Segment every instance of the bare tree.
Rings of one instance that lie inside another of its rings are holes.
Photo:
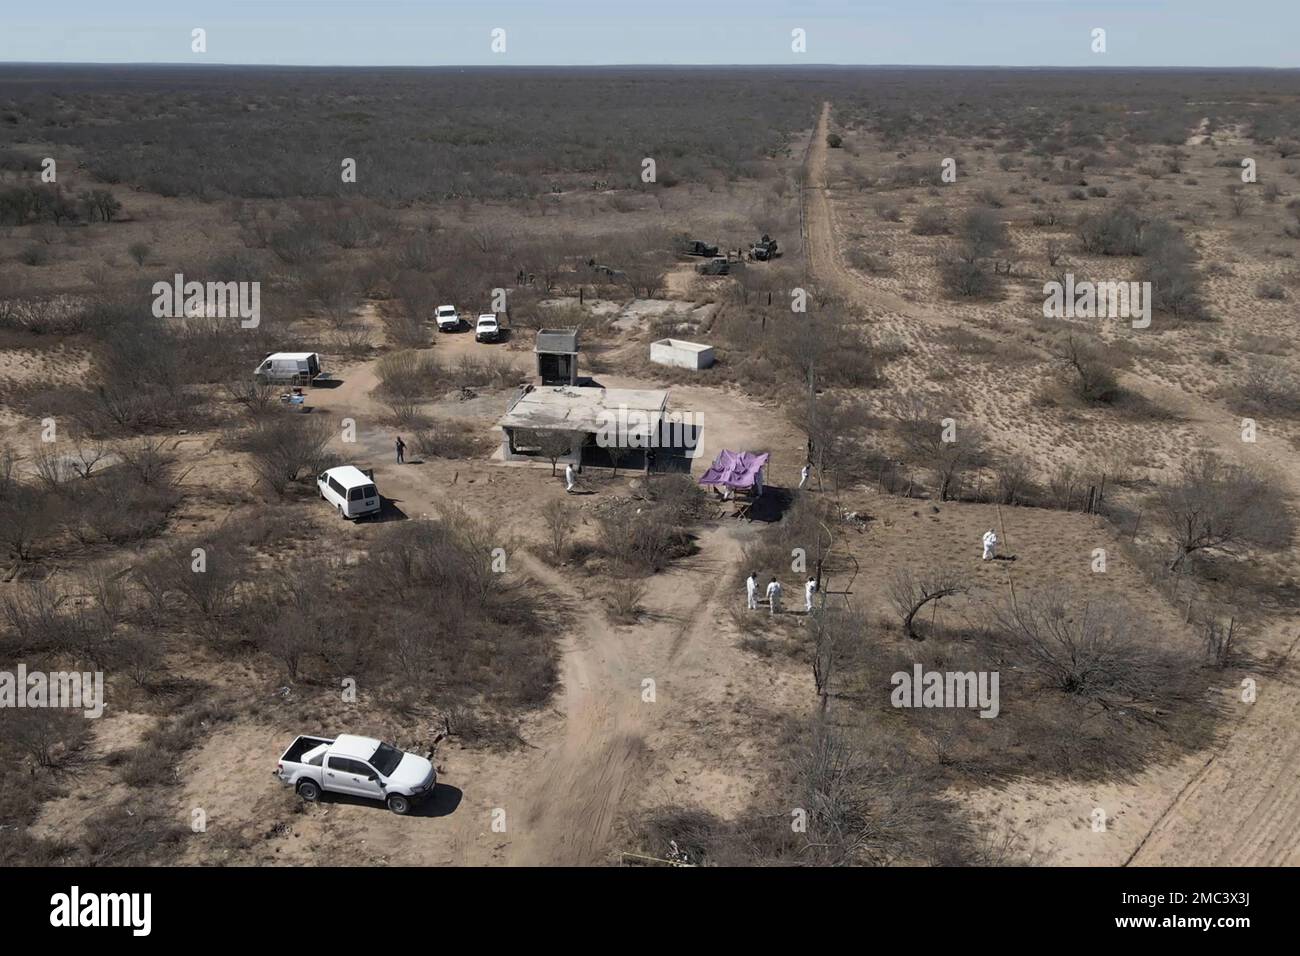
[[[28,560],[37,541],[47,535],[57,526],[59,515],[54,495],[29,485],[14,482],[0,501],[0,545],[5,546],[18,563]]]
[[[832,726],[823,718],[814,723],[808,738],[795,752],[794,769],[799,785],[799,801],[808,814],[806,834],[798,856],[799,862],[830,866],[888,862],[910,843],[916,818],[910,797],[902,789],[913,784],[900,778],[883,783],[874,773],[871,761],[858,751],[841,730]]]
[[[116,568],[102,565],[98,565],[88,572],[86,583],[87,589],[94,598],[96,610],[111,629],[124,621],[130,609],[130,595],[126,576],[129,572],[129,568]]]
[[[357,278],[349,270],[331,266],[312,269],[303,281],[304,291],[310,304],[337,329],[350,319],[358,301]],[[427,312],[429,307],[427,299],[421,304]]]
[[[247,570],[240,565],[238,549],[232,540],[220,532],[211,539],[198,539],[176,547],[152,561],[148,574],[157,574],[164,592],[180,593],[206,620],[214,620],[224,615],[234,604],[237,589]]]
[[[1177,477],[1160,489],[1155,496],[1155,509],[1174,539],[1175,554],[1168,567],[1176,571],[1190,555],[1199,551],[1216,550],[1231,554],[1252,546],[1274,549],[1285,547],[1292,534],[1292,523],[1278,490],[1272,482],[1244,467],[1225,462],[1212,452],[1202,452],[1183,464]]]
[[[1237,653],[1237,640],[1239,636],[1240,626],[1233,614],[1225,623],[1212,614],[1200,622],[1201,635],[1204,643],[1207,656],[1215,668],[1223,668],[1232,663]]]
[[[637,295],[652,299],[663,290],[666,279],[666,268],[662,256],[653,253],[643,254],[631,256],[621,264],[624,275],[624,279],[633,295]]]
[[[289,484],[299,479],[303,474],[314,475],[319,469],[326,455],[326,446],[331,436],[330,424],[327,419],[286,413],[257,423],[242,443],[251,456],[254,471],[277,495],[284,496]]]
[[[49,492],[57,492],[73,477],[74,473],[69,457],[61,453],[57,443],[41,443],[32,456],[36,476]]]
[[[1111,403],[1119,396],[1119,388],[1114,366],[1103,355],[1101,345],[1087,340],[1073,332],[1066,332],[1055,342],[1055,353],[1059,364],[1074,374],[1074,390],[1078,396],[1088,402]]]
[[[576,517],[571,509],[561,499],[553,499],[542,508],[542,515],[549,534],[552,556],[558,561],[563,561],[568,553],[569,540],[576,527]]]
[[[960,478],[971,468],[982,466],[988,459],[983,431],[967,421],[958,422],[925,400],[913,397],[901,402],[895,412],[894,431],[906,454],[913,463],[932,472],[939,500],[948,500]]]
[[[40,708],[6,709],[2,733],[7,742],[18,751],[26,754],[38,767],[53,767],[58,761],[59,754],[74,750],[88,736],[90,723],[78,712],[59,708],[44,707]]]
[[[1240,184],[1235,184],[1225,187],[1225,193],[1228,198],[1230,207],[1234,218],[1241,218],[1244,214],[1247,204],[1247,195]]]
[[[1049,239],[1046,245],[1046,256],[1049,266],[1055,267],[1058,263],[1063,252],[1063,248],[1060,242],[1055,239]]]
[[[1068,694],[1104,700],[1147,699],[1161,689],[1169,691],[1175,686],[1167,664],[1173,659],[1154,652],[1154,642],[1143,643],[1151,633],[1151,625],[1122,603],[1110,598],[1094,601],[1075,598],[1065,586],[1055,586],[995,611],[996,624],[1027,650],[1031,663],[1050,685]]]
[[[77,439],[74,444],[74,450],[69,462],[71,468],[81,479],[89,479],[98,466],[103,462],[108,455],[108,448],[102,441],[94,439]]]
[[[1032,470],[1028,461],[1023,456],[1011,455],[1003,459],[995,465],[996,499],[1000,504],[1016,505],[1024,495],[1028,493],[1032,486]]]
[[[279,387],[266,381],[259,381],[249,375],[240,375],[226,384],[225,389],[231,400],[242,406],[250,417],[258,418],[277,410]]]
[[[612,477],[616,478],[618,473],[619,463],[629,455],[630,451],[626,446],[616,441],[606,446],[605,450],[610,459],[613,471]]]
[[[915,617],[925,605],[948,596],[965,593],[968,589],[963,580],[963,575],[958,570],[949,568],[935,568],[918,574],[908,569],[901,569],[896,572],[889,590],[889,597],[899,615],[905,634],[912,640],[923,640],[924,636],[915,629]]]
[[[114,656],[119,666],[123,668],[134,684],[140,688],[146,688],[150,686],[159,672],[163,670],[163,653],[156,634],[131,633],[119,638],[115,645]]]
[[[572,451],[577,437],[572,432],[557,430],[540,430],[535,433],[535,438],[541,455],[552,463],[552,477],[556,474],[558,460]]]
[[[170,480],[171,474],[176,462],[175,456],[166,450],[164,439],[142,438],[135,442],[117,445],[116,452],[125,465],[142,485],[162,484]]]
[[[868,624],[865,615],[849,609],[839,608],[823,608],[821,612],[812,617],[810,623],[810,635],[813,640],[812,667],[816,692],[821,699],[822,707],[826,706],[838,665],[855,643],[865,640]]]

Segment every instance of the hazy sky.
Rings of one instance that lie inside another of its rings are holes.
[[[217,63],[305,65],[780,64],[820,63],[1051,66],[1300,66],[1300,0],[825,0],[376,0],[48,0],[0,0],[0,61]],[[191,30],[206,29],[207,53],[191,53]],[[494,53],[490,47],[492,29],[505,29],[505,53]],[[1106,53],[1092,52],[1092,29],[1106,29]],[[791,30],[806,31],[806,53],[792,52]]]

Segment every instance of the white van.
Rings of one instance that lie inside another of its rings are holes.
[[[254,373],[255,380],[261,383],[278,384],[309,385],[321,372],[318,353],[274,353],[266,357],[259,365]]]
[[[342,518],[356,519],[369,514],[377,514],[381,507],[381,499],[371,475],[351,465],[345,465],[328,469],[318,476],[317,485],[321,497],[336,508]]]

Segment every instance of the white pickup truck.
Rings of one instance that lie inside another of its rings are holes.
[[[437,773],[429,760],[397,749],[377,739],[352,735],[341,735],[333,739],[300,735],[282,755],[273,773],[282,783],[292,786],[305,801],[314,802],[325,792],[334,792],[385,802],[394,813],[406,815],[414,805],[433,794]]]
[[[435,310],[435,321],[440,332],[455,332],[461,328],[461,318],[454,305],[440,305]]]

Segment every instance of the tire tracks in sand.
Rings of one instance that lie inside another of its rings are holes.
[[[1300,640],[1295,628],[1277,619],[1256,637],[1260,648],[1274,653],[1281,662],[1271,675],[1258,677],[1259,695],[1254,705],[1247,705],[1235,729],[1211,754],[1136,844],[1125,865],[1300,865],[1300,689],[1293,670],[1294,652]],[[952,327],[961,322],[878,289],[844,264],[827,181],[827,135],[831,105],[824,102],[808,153],[804,195],[809,274],[870,315]],[[1241,460],[1244,450],[1237,427],[1238,418],[1217,404],[1130,373],[1120,376],[1124,386],[1181,415],[1186,423],[1195,427],[1207,446],[1230,460]],[[1283,440],[1262,433],[1250,451],[1252,459],[1282,480],[1293,501],[1300,497],[1300,456]]]

